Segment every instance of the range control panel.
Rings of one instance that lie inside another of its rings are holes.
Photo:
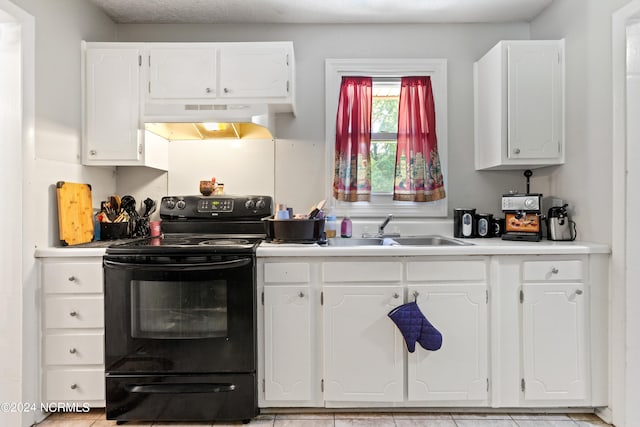
[[[259,219],[272,215],[272,200],[271,196],[252,195],[243,196],[217,195],[205,196],[167,196],[162,198],[160,208],[160,218],[165,219]]]

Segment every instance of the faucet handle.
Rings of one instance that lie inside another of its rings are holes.
[[[387,225],[393,218],[393,216],[392,214],[388,214],[388,215],[385,219],[380,225],[378,230],[380,235],[384,234],[384,229]]]

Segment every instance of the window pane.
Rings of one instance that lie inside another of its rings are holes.
[[[397,142],[398,111],[400,84],[399,80],[395,81],[373,81],[372,116],[372,138],[370,152],[371,156],[372,194],[392,194],[393,190],[395,170],[395,157]]]
[[[371,154],[372,184],[372,193],[392,193],[393,191],[395,168],[395,158],[397,141],[393,140],[388,140],[384,141],[372,141],[370,150]]]

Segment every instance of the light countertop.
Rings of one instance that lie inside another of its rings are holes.
[[[443,246],[323,246],[316,244],[285,244],[263,243],[258,247],[257,257],[289,257],[312,256],[412,256],[445,255],[451,256],[464,255],[560,255],[579,254],[610,254],[609,245],[579,241],[552,241],[544,240],[537,242],[506,241],[498,238],[478,238],[476,239],[458,239],[471,244],[465,245]]]
[[[446,255],[450,256],[465,255],[544,255],[597,254],[610,254],[610,249],[609,245],[580,241],[553,241],[543,240],[539,242],[527,242],[507,241],[497,238],[491,238],[485,239],[478,238],[474,239],[458,239],[470,244],[466,245],[444,246],[332,246],[313,244],[289,244],[261,243],[257,250],[257,257],[352,256],[413,256]],[[34,256],[39,258],[46,257],[100,257],[104,255],[107,245],[116,242],[105,242],[101,245],[97,241],[93,244],[81,245],[70,247],[49,247],[36,249]]]

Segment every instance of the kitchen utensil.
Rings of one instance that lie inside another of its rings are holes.
[[[92,203],[91,186],[87,184],[59,181],[56,185],[56,189],[58,206],[59,236],[61,245],[66,246],[79,244],[93,241],[94,229]]]
[[[266,231],[267,239],[271,241],[285,243],[312,243],[318,241],[323,237],[325,219],[275,219],[271,217],[263,219]]]
[[[317,216],[320,211],[324,206],[326,202],[326,198],[325,200],[321,200],[310,212],[308,215],[308,219],[313,219]]]

